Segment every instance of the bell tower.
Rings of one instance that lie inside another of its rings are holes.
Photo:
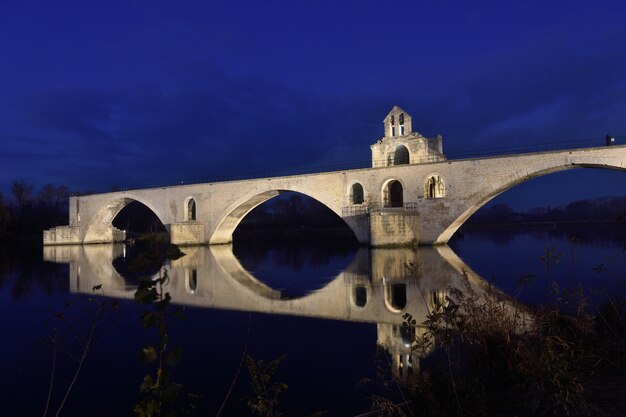
[[[385,137],[391,137],[406,136],[412,134],[412,120],[411,116],[398,106],[394,106],[384,120],[385,132]]]

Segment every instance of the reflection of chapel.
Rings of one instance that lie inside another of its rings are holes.
[[[394,106],[384,120],[384,137],[371,146],[372,154],[372,167],[380,167],[407,164],[414,164],[432,162],[436,162],[445,160],[442,150],[442,138],[439,134],[436,138],[426,138],[419,133],[412,131],[412,120],[411,116],[398,106]]]

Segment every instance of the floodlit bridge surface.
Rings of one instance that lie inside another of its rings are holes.
[[[166,227],[174,244],[222,244],[231,242],[233,232],[242,219],[255,207],[283,192],[290,191],[302,193],[319,201],[343,219],[361,243],[382,246],[415,242],[426,245],[446,243],[454,233],[476,210],[501,193],[527,180],[559,171],[581,168],[596,168],[626,170],[626,146],[610,146],[458,160],[444,160],[422,163],[409,162],[405,164],[322,173],[133,190],[74,197],[70,199],[70,224],[44,232],[44,244],[83,244],[122,241],[126,234],[112,226],[112,221],[123,207],[135,200],[151,209]],[[362,195],[355,199],[356,188]],[[432,185],[436,178],[436,191]]]

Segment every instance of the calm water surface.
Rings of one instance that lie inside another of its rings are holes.
[[[375,378],[374,359],[378,345],[389,351],[388,369],[397,375],[419,369],[419,360],[406,345],[407,336],[400,330],[404,311],[413,314],[419,321],[445,297],[446,287],[462,285],[461,276],[465,272],[473,289],[479,293],[493,283],[496,288],[531,305],[554,302],[553,288],[584,287],[597,298],[604,292],[623,292],[626,273],[623,228],[466,231],[447,247],[412,250],[372,250],[323,242],[304,244],[282,244],[236,243],[234,247],[184,248],[185,256],[166,265],[171,280],[167,288],[176,304],[182,305],[187,319],[171,324],[172,344],[183,347],[183,361],[173,377],[190,391],[204,395],[203,405],[211,415],[219,407],[236,371],[244,345],[252,356],[269,360],[286,354],[276,378],[290,386],[281,397],[280,408],[286,415],[307,415],[319,410],[328,410],[330,415],[354,415],[369,409],[369,396],[376,388],[359,384],[365,378]],[[101,284],[104,296],[119,300],[119,307],[98,323],[95,343],[62,416],[131,416],[142,377],[152,369],[137,360],[139,348],[153,337],[141,327],[139,316],[143,308],[132,301],[136,281],[119,273],[117,267],[130,249],[120,245],[99,245],[95,246],[22,249],[7,247],[0,248],[0,318],[3,330],[0,361],[3,377],[0,381],[0,415],[42,415],[50,382],[52,359],[49,347],[32,347],[56,329],[64,350],[75,355],[80,353],[74,332],[53,315],[60,310],[84,335],[88,331],[95,303],[90,301],[93,286]],[[249,378],[243,369],[224,415],[245,415]],[[61,354],[57,363],[52,410],[56,409],[74,368],[72,360]],[[417,274],[408,274],[405,263],[420,265]],[[534,276],[526,286],[518,287],[519,276]],[[552,256],[547,274],[542,259],[548,251]]]

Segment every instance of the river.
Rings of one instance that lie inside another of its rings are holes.
[[[434,248],[372,250],[338,242],[237,242],[232,246],[181,248],[186,255],[165,265],[169,279],[164,288],[172,296],[172,310],[180,307],[185,319],[169,316],[170,345],[182,347],[182,363],[173,370],[173,380],[184,385],[184,390],[202,395],[200,405],[211,416],[218,410],[236,374],[236,381],[223,415],[248,415],[246,400],[251,394],[246,366],[237,374],[243,349],[255,359],[272,360],[285,355],[274,378],[289,386],[279,397],[279,409],[286,415],[309,415],[324,409],[332,416],[355,415],[369,410],[371,394],[385,392],[374,381],[382,363],[389,373],[398,376],[419,371],[420,357],[407,346],[407,335],[402,331],[403,313],[409,313],[419,321],[444,301],[449,287],[467,287],[479,294],[496,290],[506,301],[537,305],[554,303],[570,288],[584,288],[592,303],[601,302],[603,294],[624,292],[626,269],[623,226],[464,230],[446,246]],[[56,363],[49,415],[55,414],[82,353],[80,340],[88,336],[96,309],[106,303],[106,314],[97,318],[92,346],[61,415],[68,416],[132,416],[132,406],[138,401],[141,379],[155,368],[137,360],[142,345],[155,339],[154,333],[141,327],[140,314],[150,307],[133,302],[137,280],[124,272],[121,266],[134,250],[123,245],[97,245],[26,248],[0,247],[0,318],[3,330],[0,360],[3,377],[0,381],[0,415],[43,415],[51,382],[51,369]],[[55,334],[57,361],[50,337]],[[381,347],[390,354],[376,354]],[[108,308],[112,299],[117,307]]]

